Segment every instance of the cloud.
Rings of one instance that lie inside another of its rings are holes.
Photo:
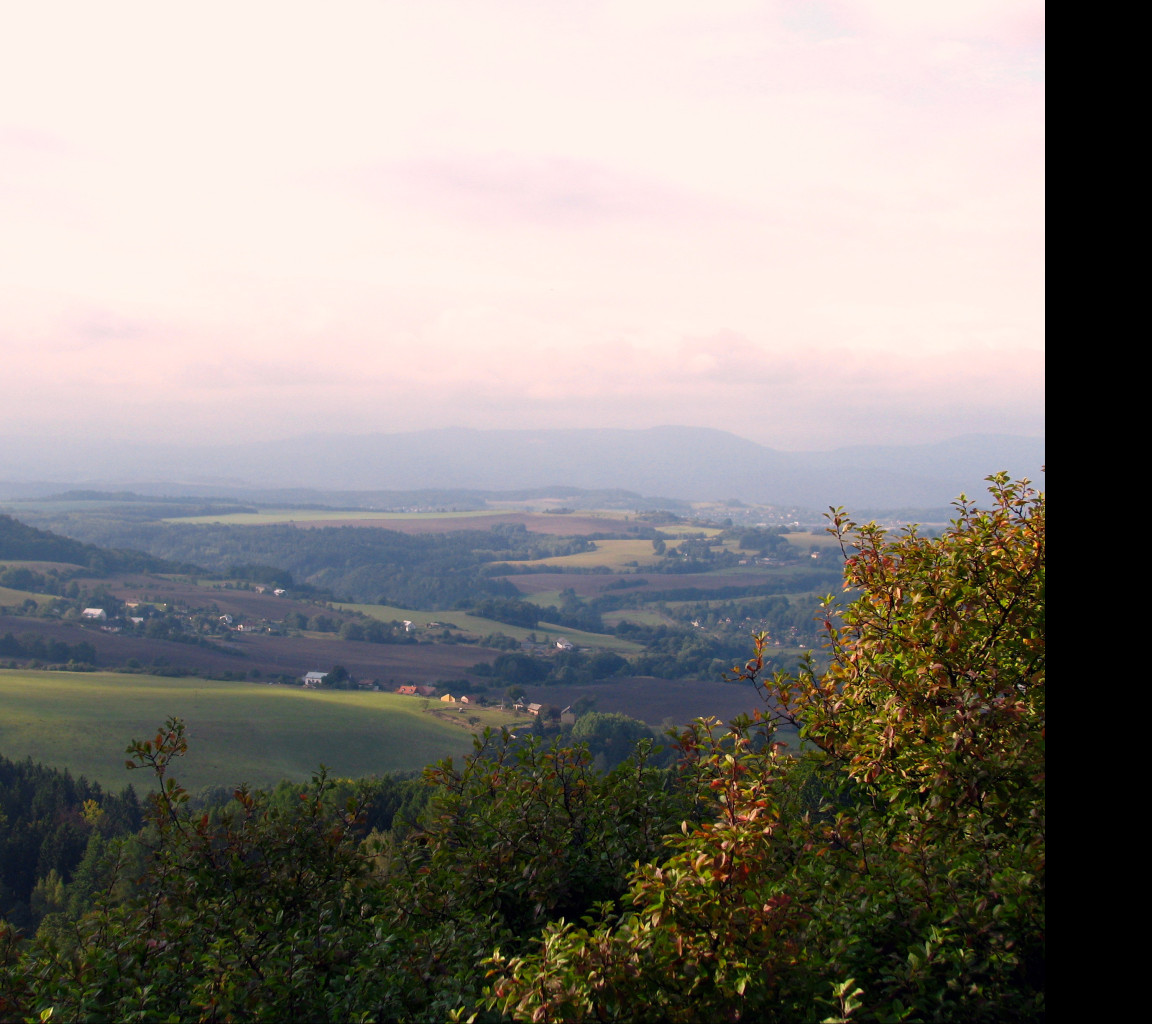
[[[569,228],[623,220],[644,222],[690,205],[678,191],[660,180],[625,173],[604,163],[558,156],[546,157],[514,153],[470,154],[400,161],[367,174],[365,193],[391,201],[414,202],[452,216],[503,227],[523,223]]]
[[[449,425],[492,427],[650,426],[675,423],[721,428],[784,449],[820,448],[855,443],[890,443],[902,437],[920,442],[981,430],[1035,434],[1043,432],[1043,356],[1036,351],[970,350],[914,357],[864,350],[767,351],[735,333],[721,332],[710,337],[683,338],[677,347],[656,353],[624,340],[588,349],[576,360],[563,350],[524,350],[511,362],[503,352],[424,346],[374,362],[324,359],[323,351],[297,351],[273,361],[192,346],[167,355],[145,347],[110,358],[84,352],[64,366],[27,366],[29,390],[13,396],[10,406],[33,426],[90,422],[93,390],[116,396],[117,422],[135,432],[161,421],[185,439],[285,436],[319,428],[336,432],[395,431]]]
[[[1038,0],[967,0],[963,3],[924,4],[914,0],[817,0],[812,6],[843,28],[856,34],[891,38],[938,39],[942,38],[1008,41],[1017,44],[1034,42],[1042,38],[1044,27],[1044,4]]]
[[[928,435],[983,419],[1042,429],[1043,173],[1042,5],[1022,0],[935,5],[860,0],[549,4],[510,2],[347,3],[321,13],[304,4],[200,4],[194,14],[114,0],[61,19],[51,3],[20,8],[17,31],[0,38],[0,93],[17,98],[0,127],[0,336],[12,385],[0,412],[0,431],[16,423],[97,422],[119,431],[294,432],[314,417],[335,428],[400,430],[403,426],[695,422],[796,442],[858,430],[871,439]]]

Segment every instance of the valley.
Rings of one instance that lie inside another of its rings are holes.
[[[769,630],[781,669],[819,643],[814,610],[840,577],[840,554],[825,534],[775,525],[735,526],[707,515],[556,508],[380,511],[161,501],[100,494],[8,504],[0,525],[0,749],[9,757],[33,757],[113,786],[128,733],[175,712],[209,735],[200,766],[188,764],[189,782],[215,785],[229,770],[264,786],[284,776],[303,779],[321,761],[344,775],[417,768],[470,747],[470,733],[494,724],[516,724],[512,704],[518,698],[542,710],[520,724],[555,732],[587,710],[626,714],[658,733],[702,715],[727,719],[762,705],[755,691],[722,678],[747,655],[754,632]],[[305,690],[304,674],[335,670],[339,685]],[[401,688],[422,687],[421,698],[396,695]],[[389,586],[401,601],[373,591]]]

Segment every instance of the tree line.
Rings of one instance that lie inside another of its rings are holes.
[[[96,652],[92,644],[86,641],[72,644],[56,639],[43,637],[32,633],[24,633],[17,637],[9,630],[0,639],[0,657],[27,659],[56,664],[72,664],[94,667],[96,663]]]

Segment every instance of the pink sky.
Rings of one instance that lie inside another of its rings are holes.
[[[96,427],[109,437],[162,436],[190,441],[267,439],[311,431],[390,432],[431,427],[713,426],[789,451],[862,443],[921,443],[967,432],[1043,433],[1043,5],[1032,0],[754,2],[480,0],[337,3],[45,1],[6,10],[0,53],[0,433],[63,435]]]

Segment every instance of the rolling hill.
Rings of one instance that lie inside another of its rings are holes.
[[[646,429],[480,430],[458,428],[350,436],[322,433],[268,442],[205,446],[142,443],[107,445],[80,438],[47,444],[36,438],[12,439],[0,456],[0,496],[14,498],[61,490],[66,485],[129,487],[142,493],[249,495],[255,490],[305,488],[328,492],[451,490],[513,491],[556,486],[598,490],[616,490],[680,501],[733,500],[820,509],[833,505],[873,509],[945,506],[960,493],[983,494],[983,477],[997,470],[1038,480],[1044,460],[1044,439],[992,434],[972,434],[937,443],[902,446],[851,446],[823,452],[782,452],[722,430],[671,426]]]

